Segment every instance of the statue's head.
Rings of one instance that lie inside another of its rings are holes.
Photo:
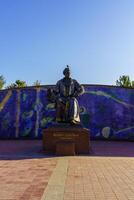
[[[67,66],[63,71],[63,75],[64,73],[65,78],[70,78],[71,74],[71,72],[69,66],[67,64]]]

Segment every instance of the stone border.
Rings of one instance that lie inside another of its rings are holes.
[[[68,164],[68,159],[70,158],[65,157],[63,158],[59,158],[57,165],[52,175],[51,176],[47,186],[41,199],[42,200],[63,200],[64,196],[65,183],[67,174]]]

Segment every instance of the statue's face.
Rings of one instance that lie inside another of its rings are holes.
[[[65,78],[70,78],[71,75],[70,70],[66,70],[64,76],[65,74]]]

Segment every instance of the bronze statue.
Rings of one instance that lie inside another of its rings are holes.
[[[78,102],[76,98],[84,92],[84,88],[75,80],[71,78],[71,75],[70,70],[68,64],[67,66],[63,72],[64,76],[65,77],[58,81],[54,90],[50,89],[48,91],[48,99],[56,103],[56,120],[57,122],[61,122],[75,124],[79,124],[80,122],[79,111],[79,107]]]

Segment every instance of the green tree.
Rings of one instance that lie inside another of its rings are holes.
[[[4,77],[1,75],[0,76],[0,88],[1,90],[4,86],[6,82]]]
[[[119,78],[120,79],[116,81],[116,85],[118,86],[125,87],[132,87],[132,84],[133,80],[132,83],[128,75],[122,75],[124,76],[120,76]]]
[[[37,80],[33,83],[33,86],[40,86],[41,85],[41,81]]]
[[[17,80],[16,79],[15,83],[13,83],[8,86],[7,85],[7,89],[14,88],[20,88],[27,87],[27,85],[25,81]]]

